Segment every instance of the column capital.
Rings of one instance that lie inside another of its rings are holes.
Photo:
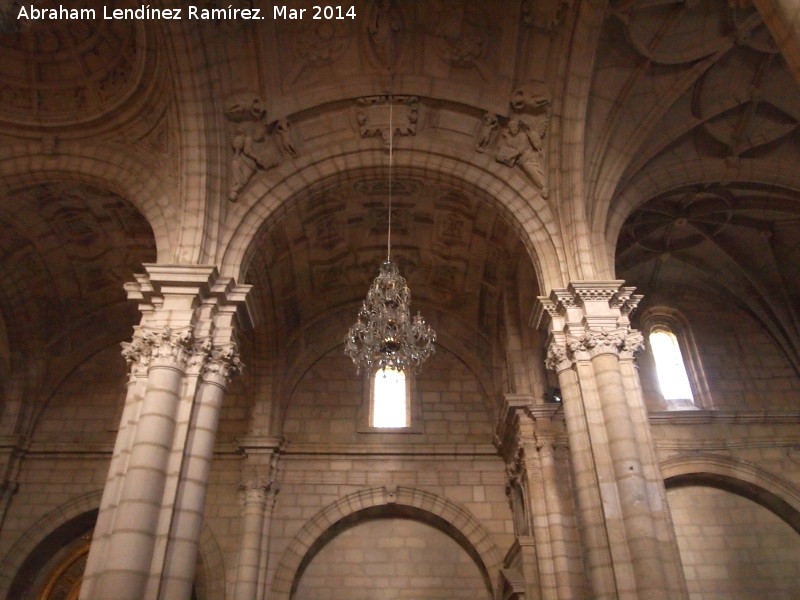
[[[624,280],[590,280],[570,282],[567,288],[553,289],[548,296],[539,296],[531,320],[531,325],[538,328],[548,325],[551,332],[560,332],[567,328],[575,335],[577,329],[592,330],[590,329],[606,330],[629,324],[629,316],[643,296],[634,294],[635,287],[624,286]]]
[[[239,490],[241,499],[244,505],[253,504],[257,504],[266,505],[269,501],[274,499],[280,489],[274,481],[270,481],[259,479],[242,481],[239,485]]]
[[[189,326],[174,331],[168,324],[160,328],[150,328],[138,327],[131,342],[122,342],[122,354],[131,369],[132,374],[137,375],[147,371],[150,366],[174,367],[184,371],[194,352],[193,336]]]
[[[225,387],[229,382],[231,378],[241,373],[244,367],[244,365],[240,358],[238,347],[235,343],[230,343],[226,347],[219,349],[209,349],[209,352],[205,355],[201,369],[202,376],[205,381],[216,383]]]
[[[130,366],[132,375],[143,375],[149,367],[158,365],[178,367],[191,375],[203,375],[205,380],[225,385],[231,377],[241,372],[243,365],[239,358],[236,340],[237,327],[250,322],[245,300],[252,286],[236,283],[232,278],[220,276],[215,266],[207,265],[178,265],[144,264],[146,273],[135,275],[136,281],[124,285],[129,299],[138,300],[142,318],[130,342],[123,343],[123,355]]]

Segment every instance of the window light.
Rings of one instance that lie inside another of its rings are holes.
[[[371,422],[371,427],[384,428],[403,428],[409,426],[406,376],[404,372],[389,367],[375,371],[373,378]]]
[[[655,361],[657,375],[660,388],[665,400],[694,400],[687,373],[676,336],[671,332],[661,329],[651,331],[649,339]]]

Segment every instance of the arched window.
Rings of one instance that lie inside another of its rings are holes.
[[[645,333],[655,382],[663,403],[661,408],[666,410],[709,409],[712,405],[699,354],[688,321],[675,309],[663,306],[656,306],[646,310],[640,318],[641,329]]]
[[[386,369],[376,368],[364,377],[362,400],[359,410],[359,418],[358,431],[362,433],[422,433],[421,407],[416,395],[416,376],[388,367]]]
[[[653,354],[659,387],[665,401],[673,401],[688,400],[693,404],[694,400],[687,372],[676,336],[671,332],[661,327],[652,329],[649,335],[649,341]]]
[[[409,426],[409,416],[408,387],[404,372],[389,367],[375,371],[372,376],[371,393],[372,397],[370,415],[370,427],[381,428],[404,428]]]

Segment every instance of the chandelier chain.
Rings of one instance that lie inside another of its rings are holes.
[[[371,373],[374,368],[390,369],[417,374],[422,364],[435,352],[436,333],[425,321],[420,313],[412,317],[410,313],[410,291],[405,279],[399,273],[398,267],[391,260],[392,209],[393,205],[393,69],[390,55],[389,66],[389,89],[387,95],[389,107],[388,160],[389,164],[388,182],[387,257],[380,267],[379,274],[374,280],[358,314],[356,322],[349,330],[344,341],[344,353],[353,360],[358,372]]]

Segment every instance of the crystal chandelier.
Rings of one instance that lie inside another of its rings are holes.
[[[417,373],[423,362],[434,353],[435,331],[427,324],[419,313],[412,318],[409,310],[410,292],[405,280],[399,273],[397,265],[391,261],[392,186],[393,140],[392,98],[389,94],[389,189],[388,196],[389,204],[386,260],[381,264],[379,274],[374,280],[358,314],[357,321],[349,330],[345,338],[345,352],[354,362],[359,373],[363,370],[369,374],[374,367]]]

